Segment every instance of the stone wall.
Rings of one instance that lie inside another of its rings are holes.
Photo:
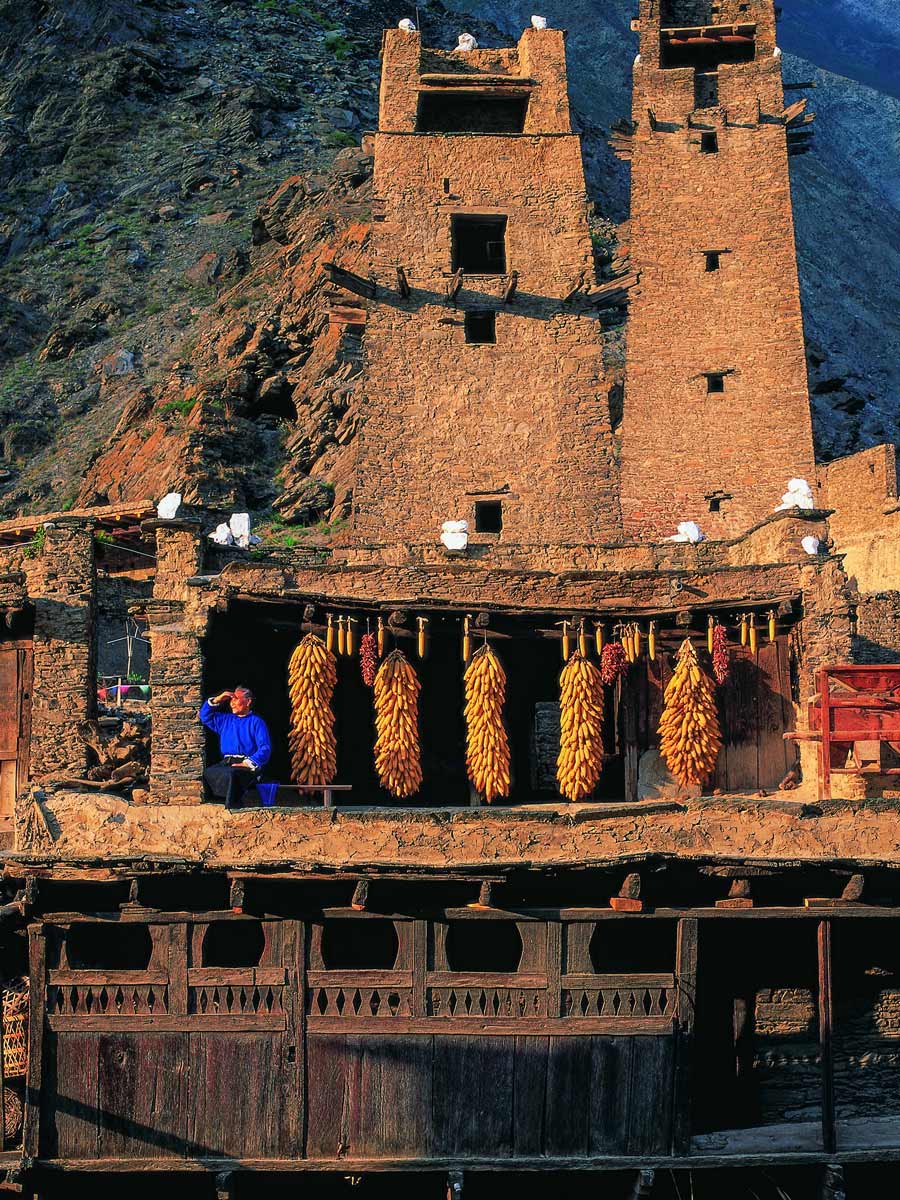
[[[893,587],[900,576],[900,503],[898,499],[896,447],[891,444],[882,444],[820,466],[817,471],[817,493],[822,504],[832,511],[829,521],[829,529],[836,551],[844,556],[845,569],[862,593],[878,592]]]
[[[630,305],[621,463],[623,519],[626,535],[654,537],[671,533],[677,520],[696,519],[709,537],[731,536],[773,511],[790,476],[814,479],[814,461],[787,156],[779,59],[775,58],[772,0],[756,0],[740,20],[757,22],[757,58],[751,63],[722,65],[718,72],[719,104],[702,110],[695,107],[693,68],[659,69],[659,24],[647,2],[641,6],[641,55],[634,67],[631,256],[641,280]],[[703,134],[717,138],[716,152],[703,152]],[[719,251],[718,269],[708,270],[706,251]],[[719,12],[716,23],[728,22],[728,13]],[[710,500],[718,495],[718,511],[712,511]]]
[[[363,543],[437,542],[442,521],[464,517],[474,528],[474,504],[481,498],[502,502],[503,530],[482,541],[556,543],[613,540],[620,530],[612,439],[597,315],[585,301],[562,302],[580,278],[589,286],[594,273],[579,139],[569,132],[562,34],[553,30],[526,32],[520,44],[521,67],[539,80],[540,108],[532,108],[533,135],[411,134],[418,41],[398,32],[386,35],[381,131],[375,140],[373,271],[380,293],[369,309],[366,339],[367,385],[355,491],[354,536]],[[515,297],[504,304],[505,275],[468,273],[455,299],[447,299],[452,260],[452,217],[488,214],[506,218],[506,267],[519,273]],[[466,341],[465,314],[473,309],[495,314],[496,342],[473,345]],[[397,289],[396,266],[405,270],[412,292],[405,300]],[[465,56],[466,69],[486,69],[475,56]]]
[[[95,600],[94,521],[78,518],[58,518],[44,526],[42,548],[28,563],[28,594],[35,607],[32,731],[30,768],[32,779],[42,780],[62,775],[83,776],[88,763],[88,751],[77,733],[78,724],[93,713],[95,706],[95,661],[93,631]]]

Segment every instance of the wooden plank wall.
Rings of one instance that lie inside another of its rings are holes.
[[[716,691],[724,743],[712,786],[727,792],[775,789],[793,764],[796,751],[781,736],[794,727],[790,682],[790,654],[788,637],[780,635],[770,644],[762,630],[756,656],[751,655],[750,648],[731,643],[731,674],[726,683]],[[663,693],[672,673],[668,654],[660,654],[655,662],[646,661],[646,675],[641,672],[632,689],[638,706],[637,727],[640,751],[659,744],[657,731],[663,708]]]
[[[675,1039],[656,1035],[553,1037],[407,1035],[392,1037],[309,1034],[308,1047],[310,1088],[307,1154],[310,1158],[447,1157],[578,1157],[607,1154],[665,1154],[670,1150]]]

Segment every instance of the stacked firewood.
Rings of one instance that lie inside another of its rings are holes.
[[[91,750],[96,760],[96,764],[88,769],[86,780],[114,786],[128,785],[145,781],[148,775],[150,755],[150,724],[148,718],[136,717],[102,717],[98,720],[89,720],[81,723],[78,730],[80,738]]]

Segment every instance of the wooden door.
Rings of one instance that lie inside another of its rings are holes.
[[[28,747],[30,731],[32,654],[30,645],[0,645],[0,818],[12,816],[17,792],[24,786],[28,777]]]

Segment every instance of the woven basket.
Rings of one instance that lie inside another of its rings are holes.
[[[24,1076],[27,1071],[29,982],[26,977],[8,983],[3,989],[2,995],[3,1009],[3,1054],[4,1076],[8,1079]]]
[[[10,1142],[16,1139],[21,1130],[23,1121],[23,1104],[18,1092],[11,1088],[3,1088],[4,1125],[6,1141]]]

